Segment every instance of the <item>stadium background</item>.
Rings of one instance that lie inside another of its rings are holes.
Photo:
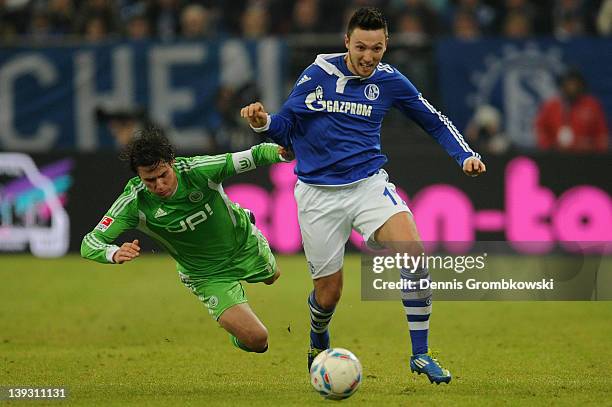
[[[383,61],[394,65],[409,77],[421,92],[466,134],[493,117],[496,124],[495,143],[472,139],[488,166],[486,177],[466,178],[438,145],[396,111],[385,119],[382,136],[390,174],[413,209],[423,238],[432,241],[612,241],[610,150],[574,153],[538,149],[533,123],[540,105],[558,92],[558,79],[570,68],[583,73],[589,90],[601,103],[609,126],[612,121],[612,2],[595,0],[501,1],[457,0],[353,1],[279,0],[204,1],[0,0],[0,351],[0,385],[69,384],[85,405],[112,400],[165,405],[178,397],[172,390],[191,384],[199,393],[180,398],[186,403],[216,392],[230,392],[229,403],[243,401],[241,386],[262,394],[261,403],[275,395],[264,387],[277,381],[223,380],[200,384],[198,368],[213,376],[226,357],[240,364],[245,360],[223,344],[223,334],[215,329],[205,341],[200,336],[214,325],[175,280],[171,263],[152,242],[138,234],[124,236],[142,238],[146,256],[128,267],[123,276],[100,273],[106,267],[82,262],[76,257],[82,236],[95,225],[132,175],[116,157],[121,143],[115,126],[136,127],[149,122],[162,126],[183,155],[206,154],[242,150],[260,141],[237,116],[241,105],[260,98],[272,112],[278,108],[303,69],[320,53],[343,51],[342,29],[350,12],[360,5],[382,6],[390,20],[390,45]],[[400,324],[387,333],[392,343],[381,348],[397,360],[385,365],[366,342],[378,340],[373,332],[388,328],[383,321],[368,326],[379,315],[359,300],[359,278],[348,284],[344,306],[359,312],[365,326],[355,332],[363,342],[353,342],[349,314],[340,314],[335,322],[339,336],[371,369],[369,390],[358,393],[363,402],[401,402],[405,396],[422,403],[481,405],[499,403],[562,404],[566,401],[597,402],[609,397],[610,376],[601,369],[609,362],[609,304],[441,304],[434,314],[437,343],[455,354],[455,366],[463,366],[465,377],[457,389],[434,393],[413,379],[405,385],[406,366],[400,362],[407,333]],[[271,361],[289,378],[282,391],[293,392],[287,402],[297,404],[314,402],[301,373],[303,337],[286,335],[288,325],[307,326],[304,307],[294,299],[305,297],[309,284],[295,215],[291,166],[258,170],[227,181],[226,188],[231,197],[255,213],[274,250],[282,255],[280,263],[288,272],[272,298],[259,286],[248,290],[254,304],[282,345]],[[469,350],[478,347],[490,355],[510,345],[501,355],[503,380],[477,370],[487,357],[469,358]],[[531,381],[520,376],[521,367],[546,346],[549,351]],[[202,345],[219,349],[206,369],[179,356],[189,350],[202,359],[210,356],[195,348]],[[187,385],[164,375],[164,363],[182,363]],[[575,367],[561,360],[568,351],[584,350],[584,362]],[[246,359],[248,367],[261,378],[271,360]],[[164,316],[154,322],[148,315],[161,315],[174,306],[180,315],[174,322]],[[138,388],[135,395],[112,378],[115,370],[123,371],[127,388]],[[561,343],[545,330],[555,330],[575,348]],[[534,334],[542,346],[531,347],[523,338]],[[158,401],[146,396],[157,387],[164,394]],[[583,377],[575,380],[561,371],[573,368]],[[283,312],[265,309],[276,306],[274,298],[286,305]],[[349,258],[347,268],[359,269],[357,256]],[[139,369],[121,362],[146,359]],[[397,393],[385,389],[389,383],[401,383]],[[494,321],[504,315],[514,329]],[[147,368],[151,373],[147,382],[138,379]],[[355,238],[348,249],[356,252],[360,240]],[[86,377],[90,373],[100,381],[96,386]],[[121,303],[134,305],[126,315]],[[230,368],[220,368],[227,376],[236,373]],[[558,372],[549,382],[546,370]],[[469,319],[473,325],[456,321],[457,317]],[[184,344],[167,344],[180,336]],[[477,338],[491,335],[491,344]],[[100,353],[108,366],[100,366]]]

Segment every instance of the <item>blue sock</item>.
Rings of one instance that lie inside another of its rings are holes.
[[[335,308],[329,309],[326,310],[319,305],[316,300],[314,291],[312,291],[308,298],[308,303],[309,307],[311,324],[310,339],[310,345],[315,348],[322,349],[326,349],[330,347],[330,342],[328,326],[333,316]]]
[[[428,341],[429,319],[431,311],[431,305],[426,302],[428,301],[409,301],[403,300],[402,302],[405,308],[410,331],[410,336],[412,347],[412,351],[413,355],[420,354],[428,353]]]
[[[431,313],[431,288],[421,290],[417,288],[413,290],[402,290],[402,302],[404,306],[409,327],[413,355],[428,353],[428,343],[429,321]],[[429,272],[425,269],[421,269],[415,273],[411,273],[405,270],[400,271],[402,278],[413,281],[424,279],[430,280]]]

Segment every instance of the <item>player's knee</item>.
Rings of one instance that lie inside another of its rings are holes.
[[[280,277],[281,273],[279,268],[277,268],[275,273],[273,276],[263,282],[267,285],[271,285],[272,284]]]
[[[314,280],[315,295],[318,305],[324,309],[333,309],[339,301],[342,293],[343,282],[342,281],[342,269],[337,273]]]
[[[341,298],[342,288],[341,286],[331,286],[320,293],[317,297],[317,301],[320,306],[325,309],[329,309],[334,308]]]
[[[268,346],[268,332],[265,327],[254,331],[250,333],[247,345],[251,350],[255,352],[262,353],[266,351]]]

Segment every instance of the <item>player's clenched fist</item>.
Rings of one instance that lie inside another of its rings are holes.
[[[262,103],[256,102],[246,106],[242,108],[240,113],[242,118],[246,119],[252,127],[258,128],[266,125],[268,115]]]
[[[113,256],[113,262],[120,264],[124,262],[132,260],[139,256],[140,250],[138,238],[132,241],[134,242],[129,242],[123,243],[121,247],[117,250]]]
[[[463,166],[463,170],[465,174],[474,177],[486,172],[486,167],[484,163],[475,157],[471,157],[466,159]]]
[[[280,146],[279,146],[278,150],[281,158],[284,162],[289,162],[295,159],[295,155],[291,149]]]

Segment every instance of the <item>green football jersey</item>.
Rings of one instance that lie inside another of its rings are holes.
[[[81,249],[82,257],[103,263],[112,263],[113,254],[120,248],[112,243],[123,232],[129,229],[140,230],[161,244],[177,262],[182,272],[195,277],[209,277],[225,273],[234,260],[240,257],[240,252],[252,231],[252,226],[246,212],[227,197],[222,188],[222,181],[228,177],[261,166],[283,161],[276,144],[264,143],[253,147],[246,151],[213,156],[177,157],[173,167],[178,179],[177,191],[170,197],[163,198],[149,192],[139,177],[134,177],[128,182],[124,191],[113,204],[95,228],[83,238]]]

